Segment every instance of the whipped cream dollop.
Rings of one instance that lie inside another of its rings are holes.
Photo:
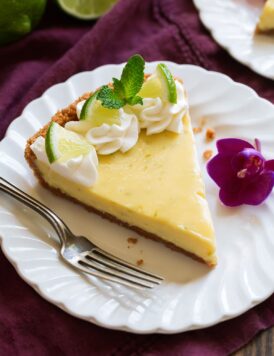
[[[46,153],[45,146],[45,139],[40,136],[36,140],[31,146],[32,151],[33,151],[39,161],[50,167],[51,170],[68,179],[83,186],[90,187],[94,185],[98,177],[98,160],[96,152],[92,146],[90,152],[86,155],[80,155],[76,157],[70,159],[64,162],[60,161],[56,161],[50,164]]]
[[[133,107],[133,109],[139,118],[140,128],[145,128],[147,135],[156,134],[166,130],[180,134],[183,130],[183,124],[182,120],[183,116],[187,113],[188,109],[188,103],[183,85],[177,80],[175,80],[176,87],[177,93],[177,103],[175,104],[170,103],[169,101],[159,97],[153,98],[143,98],[143,105],[138,104]],[[149,80],[153,80],[155,74],[148,79]]]
[[[127,113],[122,108],[118,110],[119,114],[120,125],[114,124],[111,125],[104,123],[100,126],[91,128],[89,121],[71,121],[66,124],[65,128],[83,134],[87,140],[89,142],[94,146],[98,154],[105,155],[111,154],[117,151],[126,152],[132,148],[138,142],[139,128],[139,124],[136,115]],[[85,101],[82,101],[77,104],[76,109],[78,118],[80,118],[80,114]]]
[[[87,100],[83,100],[79,102],[78,102],[76,106],[76,111],[78,119],[80,119],[80,117],[81,111],[86,101]]]

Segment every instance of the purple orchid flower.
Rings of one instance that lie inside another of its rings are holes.
[[[265,160],[261,153],[261,145],[259,140],[255,139],[255,147],[243,140],[234,138],[220,139],[216,144],[219,153],[211,159],[207,165],[207,171],[210,176],[220,188],[219,196],[224,205],[232,207],[244,204],[253,205],[259,205],[268,197],[272,190],[274,185],[274,160]]]

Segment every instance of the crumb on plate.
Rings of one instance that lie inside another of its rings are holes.
[[[127,239],[128,243],[132,244],[136,244],[138,241],[138,239],[136,238],[130,237]]]
[[[194,134],[196,134],[202,132],[202,127],[194,127],[193,130]]]
[[[203,154],[203,158],[206,160],[210,159],[212,157],[213,153],[213,151],[211,150],[205,150]]]
[[[216,133],[214,129],[210,128],[209,127],[206,131],[206,139],[207,141],[211,141],[211,140],[215,139],[216,135]]]
[[[136,263],[137,265],[138,266],[142,266],[144,264],[144,260],[143,259],[139,259],[139,261],[138,259]]]

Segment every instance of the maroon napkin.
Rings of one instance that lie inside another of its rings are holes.
[[[39,96],[53,84],[64,81],[73,74],[85,70],[90,70],[106,63],[120,63],[135,53],[140,53],[148,60],[170,60],[179,63],[189,63],[225,73],[234,79],[252,87],[262,96],[274,102],[273,82],[257,75],[234,60],[212,40],[210,35],[201,24],[191,0],[122,0],[119,4],[108,14],[96,23],[79,21],[71,18],[62,13],[50,2],[44,20],[34,32],[20,41],[0,49],[0,138],[2,138],[10,122],[18,115],[29,101]],[[1,252],[0,255],[0,355],[147,355],[224,355],[233,352],[248,342],[260,331],[274,325],[274,296],[236,319],[224,322],[211,328],[174,335],[138,335],[105,329],[72,317],[44,300],[20,278]]]

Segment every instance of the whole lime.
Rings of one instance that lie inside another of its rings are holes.
[[[44,11],[46,3],[46,0],[1,0],[0,13],[0,45],[6,44],[10,42],[14,41],[20,38],[30,32],[39,22]]]

